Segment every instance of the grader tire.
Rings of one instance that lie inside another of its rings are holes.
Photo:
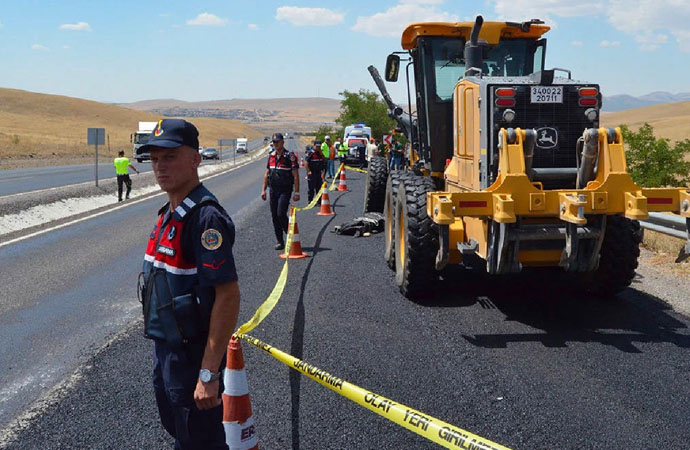
[[[367,172],[364,197],[364,213],[373,212],[383,213],[385,200],[387,179],[388,175],[388,168],[386,159],[382,157],[373,157],[369,162],[369,166]]]
[[[431,292],[430,288],[438,278],[438,273],[435,269],[435,259],[439,247],[437,227],[426,212],[426,193],[437,190],[432,179],[418,175],[402,180],[398,189],[395,210],[395,242],[396,282],[401,292],[405,297],[413,299],[420,299],[428,296]]]
[[[386,184],[384,208],[384,234],[385,238],[384,257],[388,266],[391,270],[395,270],[395,228],[394,224],[395,216],[395,206],[397,202],[397,198],[398,186],[402,180],[414,176],[411,172],[405,171],[390,171]]]
[[[638,260],[640,253],[639,245],[642,240],[642,231],[638,221],[619,216],[608,216],[604,238],[600,252],[599,266],[588,278],[586,286],[588,291],[597,294],[607,296],[613,296],[630,285],[635,276],[635,271],[638,266]]]

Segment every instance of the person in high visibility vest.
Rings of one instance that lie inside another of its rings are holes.
[[[139,171],[130,162],[128,158],[125,157],[125,152],[121,150],[118,153],[118,157],[114,159],[114,164],[116,172],[118,189],[118,201],[122,202],[123,184],[126,185],[126,194],[125,198],[129,199],[132,187],[132,182],[129,175],[129,168],[133,169],[139,175]]]
[[[338,150],[338,158],[340,158],[342,163],[344,163],[348,153],[348,150],[347,139],[343,139],[343,141],[341,145]]]
[[[326,161],[326,176],[332,178],[335,174],[334,164],[335,156],[335,152],[331,143],[330,136],[325,136],[324,141],[321,146],[322,153]]]

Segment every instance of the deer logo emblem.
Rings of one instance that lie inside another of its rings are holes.
[[[536,147],[543,149],[552,149],[558,146],[558,133],[555,128],[547,127],[542,127],[537,130],[537,138]]]

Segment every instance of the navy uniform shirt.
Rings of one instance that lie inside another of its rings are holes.
[[[173,212],[167,204],[159,211],[159,219],[150,236],[144,260],[143,272],[147,281],[154,270],[165,272],[165,277],[154,277],[151,286],[155,283],[155,288],[151,289],[151,301],[144,309],[149,318],[144,331],[149,338],[164,339],[165,335],[156,308],[169,303],[172,298],[189,294],[196,296],[199,307],[201,331],[207,332],[212,308],[215,301],[215,285],[238,280],[232,249],[235,239],[235,229],[231,219],[220,205],[204,203],[207,199],[215,199],[200,183]]]
[[[277,190],[292,190],[294,179],[292,172],[292,170],[299,168],[295,154],[285,149],[282,156],[278,159],[277,150],[272,151],[269,155],[266,167],[269,171],[269,188]]]

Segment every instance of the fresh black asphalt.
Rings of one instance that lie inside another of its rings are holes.
[[[577,294],[572,285],[555,282],[552,274],[538,273],[496,279],[452,269],[429,301],[414,303],[398,294],[393,275],[383,260],[383,235],[356,238],[331,234],[333,227],[361,213],[364,175],[348,171],[349,192],[330,194],[337,216],[323,217],[310,210],[297,215],[302,245],[311,258],[291,261],[287,288],[272,314],[251,335],[348,381],[514,449],[576,449],[687,448],[690,386],[690,320],[644,292],[644,281],[639,281],[617,298],[592,298]],[[130,321],[131,329],[82,364],[82,378],[27,425],[8,449],[141,449],[172,448],[171,441],[158,424],[150,381],[151,343],[142,338],[139,320]],[[254,415],[262,449],[422,449],[439,447],[334,394],[248,344],[243,344]],[[241,320],[247,320],[272,289],[283,262],[277,257],[267,204],[255,199],[238,211],[236,257],[242,295]],[[228,174],[206,183],[225,202],[230,202],[237,189],[237,175]],[[142,249],[121,262],[123,271],[136,274],[147,233],[140,236]],[[239,190],[259,194],[260,180]],[[134,278],[129,282],[129,302],[135,305]]]

